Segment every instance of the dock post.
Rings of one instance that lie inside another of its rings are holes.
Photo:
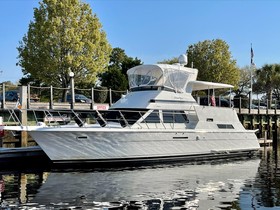
[[[278,120],[275,120],[274,127],[273,131],[274,129],[273,136],[273,143],[272,141],[273,146],[273,150],[276,151],[277,151],[278,140],[279,136],[278,137],[279,133],[279,127],[277,121]]]
[[[264,136],[264,145],[266,145],[267,141],[267,131],[265,131]]]
[[[3,147],[3,138],[4,134],[3,123],[3,117],[0,117],[0,148]]]
[[[27,99],[27,86],[21,86],[20,89],[20,98],[21,108],[19,113],[21,122],[23,126],[27,126]],[[28,136],[26,131],[22,131],[21,133],[20,140],[20,146],[23,147],[27,147],[28,145]]]
[[[50,89],[50,98],[49,105],[49,109],[53,109],[53,87],[51,84]]]
[[[112,104],[112,91],[110,87],[109,92],[109,106],[113,105]]]
[[[91,98],[92,102],[91,100],[91,105],[90,109],[94,110],[94,105],[95,101],[94,94],[94,88],[91,88]]]
[[[7,108],[4,106],[6,106],[5,99],[5,83],[2,83],[2,101],[1,108],[3,109]]]
[[[241,115],[241,97],[239,97],[239,112]]]
[[[27,87],[27,109],[30,109],[30,96],[31,96],[30,92],[31,88],[30,89],[30,84],[28,84]]]

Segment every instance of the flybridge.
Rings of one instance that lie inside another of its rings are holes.
[[[145,65],[137,66],[127,71],[129,81],[129,85],[131,90],[141,87],[163,87],[167,89],[173,90],[176,92],[186,92],[186,88],[189,81],[195,81],[197,76],[198,71],[197,69],[187,68],[179,65],[157,64],[155,65]]]
[[[173,91],[177,93],[192,93],[192,91],[218,89],[227,88],[229,89],[235,87],[228,84],[208,82],[206,81],[196,81],[198,70],[196,69],[184,67],[180,65],[157,64],[155,65],[143,65],[132,68],[127,71],[129,82],[129,86],[131,91],[140,90],[166,90]]]

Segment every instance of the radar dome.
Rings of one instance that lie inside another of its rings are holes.
[[[182,65],[187,65],[188,61],[187,55],[183,54],[179,56],[178,60],[181,66]]]

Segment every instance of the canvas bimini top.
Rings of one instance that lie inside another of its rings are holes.
[[[172,89],[176,92],[186,92],[186,88],[189,81],[195,81],[197,76],[198,70],[191,68],[187,68],[180,65],[157,64],[155,65],[145,65],[137,66],[132,68],[127,71],[129,83],[129,86],[132,91],[136,88],[136,89],[140,87],[146,86],[161,87]]]

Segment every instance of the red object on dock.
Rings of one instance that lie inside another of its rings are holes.
[[[4,192],[5,190],[5,185],[4,180],[0,180],[0,192]]]
[[[2,125],[0,125],[0,137],[3,137],[4,135],[4,126]]]

